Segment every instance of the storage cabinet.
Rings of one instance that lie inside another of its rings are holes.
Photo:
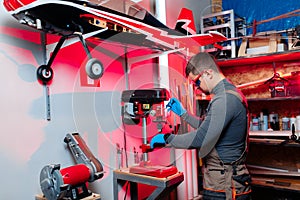
[[[279,200],[283,199],[294,200],[299,199],[300,193],[300,159],[299,155],[300,149],[300,143],[299,132],[295,133],[297,137],[293,141],[291,138],[292,130],[282,130],[282,122],[281,120],[284,116],[289,117],[299,115],[300,107],[300,97],[274,97],[276,98],[248,99],[249,109],[252,114],[259,113],[263,110],[268,110],[269,113],[273,112],[278,114],[279,122],[279,130],[275,131],[250,131],[250,140],[249,151],[247,159],[247,165],[252,176],[253,194],[253,199]]]

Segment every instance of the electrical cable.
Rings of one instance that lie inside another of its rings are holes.
[[[127,141],[125,127],[124,123],[124,119],[122,116],[122,122],[123,130],[123,134],[124,146],[125,156],[126,168],[128,168],[128,163],[127,148]]]
[[[125,193],[123,200],[126,200],[127,196],[128,188],[129,184],[130,183],[126,182],[126,186]]]

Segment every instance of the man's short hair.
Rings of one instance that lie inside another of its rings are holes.
[[[201,52],[191,57],[186,66],[185,71],[186,77],[188,77],[191,72],[195,75],[197,75],[203,71],[209,69],[211,69],[217,72],[220,72],[219,68],[216,63],[214,58],[208,53],[204,52]]]

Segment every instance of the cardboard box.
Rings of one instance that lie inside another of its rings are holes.
[[[260,46],[262,47],[248,48],[247,47],[246,53],[248,54],[255,55],[253,54],[258,54],[269,53],[270,52],[269,49],[271,47],[267,46]],[[284,44],[282,42],[281,44],[277,44],[277,51],[275,52],[282,52],[286,50],[286,48]]]

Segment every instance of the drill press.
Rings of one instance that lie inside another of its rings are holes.
[[[165,166],[151,165],[148,158],[148,153],[152,151],[149,144],[147,140],[147,118],[150,115],[155,117],[154,121],[157,125],[158,131],[160,131],[165,123],[165,112],[164,101],[169,100],[170,96],[168,90],[161,88],[155,88],[151,89],[131,90],[126,90],[122,92],[122,113],[123,123],[131,125],[142,123],[142,134],[143,142],[141,148],[143,155],[143,161],[137,166],[133,166],[128,169],[132,173],[142,174],[151,176],[160,177],[166,177],[174,174],[178,172],[177,168],[174,166]]]

